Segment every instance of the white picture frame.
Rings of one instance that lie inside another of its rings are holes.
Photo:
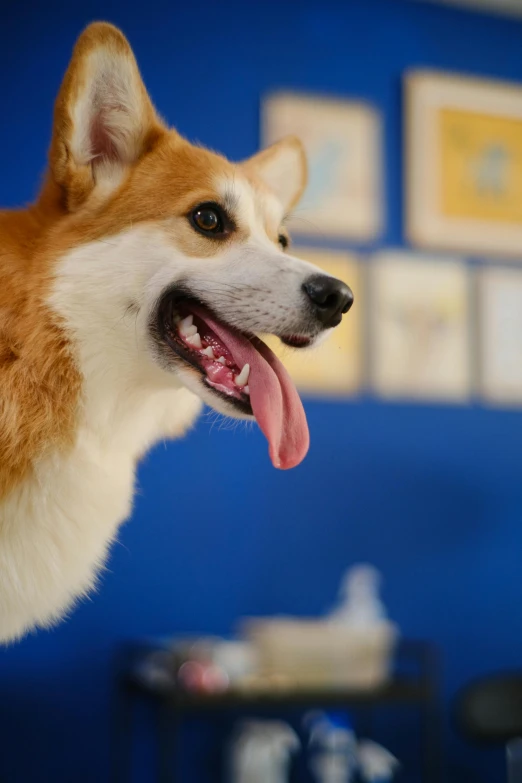
[[[470,331],[470,283],[468,267],[461,259],[429,256],[399,251],[389,251],[378,254],[372,261],[370,279],[370,296],[371,380],[374,391],[383,398],[394,399],[425,400],[447,402],[464,402],[470,399],[472,388],[471,336]]]
[[[477,288],[480,331],[479,366],[479,386],[481,397],[487,402],[495,405],[512,406],[522,406],[522,268],[496,267],[489,266],[476,270],[478,284]]]
[[[323,96],[280,91],[267,95],[262,102],[261,119],[262,146],[266,147],[287,135],[297,135],[302,141],[307,153],[309,174],[307,189],[288,223],[290,230],[297,235],[341,238],[364,242],[376,239],[382,231],[383,219],[383,200],[382,131],[380,114],[371,106],[361,102],[327,98]]]

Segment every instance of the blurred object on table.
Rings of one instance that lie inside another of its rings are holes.
[[[280,617],[246,618],[240,621],[240,639],[228,640],[219,637],[173,638],[165,641],[163,650],[158,651],[143,662],[141,674],[151,684],[162,685],[168,677],[171,683],[190,693],[216,694],[231,690],[269,691],[274,689],[325,688],[376,688],[390,678],[393,655],[399,634],[397,627],[387,619],[386,610],[379,596],[380,573],[370,565],[357,565],[347,571],[342,579],[338,605],[323,618],[309,619]]]
[[[327,687],[374,688],[384,683],[390,677],[392,657],[398,637],[398,628],[387,619],[385,608],[379,597],[380,574],[370,566],[360,565],[347,571],[342,582],[339,606],[323,619],[277,618],[250,618],[243,623],[245,637],[249,640],[256,652],[261,674],[265,679],[288,684],[293,687]]]
[[[248,642],[227,640],[219,637],[202,637],[198,638],[175,638],[164,640],[162,647],[142,660],[139,666],[139,674],[149,685],[174,686],[191,693],[217,694],[226,691],[230,688],[239,688],[253,676],[258,670],[255,651]]]

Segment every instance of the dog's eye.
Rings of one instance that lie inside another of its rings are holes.
[[[203,208],[197,210],[194,214],[194,221],[200,230],[213,232],[220,230],[220,218],[216,210],[209,208]]]
[[[278,237],[278,242],[280,245],[282,249],[286,249],[289,245],[289,240],[287,236],[281,233]]]
[[[204,235],[221,236],[225,233],[226,219],[222,209],[216,203],[206,203],[198,206],[192,211],[189,217],[194,228]]]

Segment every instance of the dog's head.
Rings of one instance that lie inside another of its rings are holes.
[[[281,364],[256,334],[269,332],[296,349],[308,346],[338,324],[354,300],[349,287],[292,255],[284,218],[299,200],[306,183],[306,161],[300,141],[290,137],[238,165],[188,142],[161,122],[143,85],[132,51],[123,35],[109,24],[93,24],[80,37],[57,100],[48,180],[42,199],[59,199],[67,215],[57,225],[51,245],[68,248],[62,255],[53,301],[73,329],[83,350],[82,369],[95,363],[96,352],[111,350],[112,369],[156,383],[184,384],[215,409],[235,417],[255,417],[269,439],[273,464],[288,468],[301,460],[308,446],[307,428],[297,392]]]

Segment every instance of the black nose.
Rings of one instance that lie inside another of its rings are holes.
[[[313,305],[315,315],[324,326],[328,328],[336,326],[340,323],[343,314],[347,313],[354,301],[354,296],[350,288],[340,280],[324,275],[314,275],[303,284],[303,288]]]

